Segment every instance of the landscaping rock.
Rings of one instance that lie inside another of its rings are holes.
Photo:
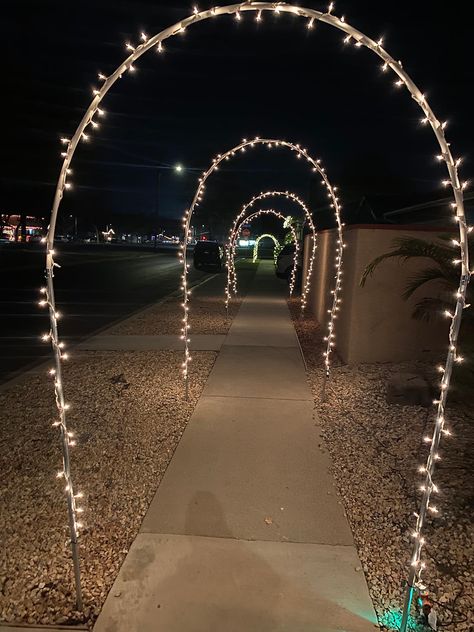
[[[27,375],[13,387],[0,393],[0,410],[5,411],[0,427],[0,621],[26,624],[93,623],[110,589],[122,562],[139,529],[141,522],[190,417],[216,357],[214,352],[194,352],[190,375],[190,401],[184,400],[181,373],[182,353],[171,351],[153,352],[83,352],[64,367],[65,395],[72,406],[67,421],[80,440],[70,455],[76,490],[84,492],[80,553],[85,614],[75,612],[70,548],[68,544],[66,501],[54,473],[62,466],[58,431],[50,425],[55,413],[53,387],[47,375]]]
[[[387,403],[386,385],[394,375],[427,375],[430,382],[439,378],[434,365],[422,362],[343,366],[335,353],[332,357],[331,375],[326,388],[327,401],[320,403],[324,372],[322,361],[325,345],[320,327],[308,313],[302,319],[297,301],[293,300],[289,304],[308,368],[308,378],[314,394],[316,419],[333,464],[333,473],[352,531],[355,543],[377,616],[380,630],[394,632],[399,629],[405,582],[409,571],[413,540],[411,536],[415,522],[414,513],[419,507],[420,464],[426,462],[428,446],[421,438],[432,430],[433,410],[410,404]],[[438,629],[447,632],[474,632],[474,506],[472,492],[474,485],[474,417],[472,406],[450,401],[446,410],[446,417],[454,436],[442,442],[442,458],[435,469],[435,481],[440,491],[435,501],[440,511],[436,518],[428,517],[424,529],[426,544],[423,550],[423,560],[426,564],[422,579],[436,605]],[[418,624],[410,628],[410,632],[426,632],[428,627]]]
[[[412,373],[396,373],[388,378],[386,396],[386,401],[391,404],[395,404],[427,407],[432,404],[432,398],[429,385],[425,379],[419,375]]]

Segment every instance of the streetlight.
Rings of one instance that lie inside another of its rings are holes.
[[[161,181],[162,169],[173,169],[174,172],[180,174],[184,172],[184,166],[180,163],[176,163],[173,167],[170,165],[157,167],[157,192],[156,196],[155,217],[156,225],[155,238],[154,249],[156,250],[159,231],[159,221],[160,201]]]

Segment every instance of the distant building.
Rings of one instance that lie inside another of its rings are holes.
[[[44,233],[42,220],[36,217],[22,214],[10,214],[2,213],[0,216],[0,238],[15,242],[19,242],[40,241]]]

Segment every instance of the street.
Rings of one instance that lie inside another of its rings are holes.
[[[103,245],[81,245],[64,243],[56,245],[56,262],[62,267],[57,269],[55,280],[57,308],[63,318],[59,321],[61,339],[69,345],[163,297],[179,288],[181,271],[176,252],[160,252]],[[26,368],[51,357],[49,344],[42,342],[40,336],[49,330],[48,313],[37,305],[40,298],[39,288],[43,285],[44,248],[32,245],[8,245],[0,245],[1,292],[0,305],[1,332],[0,341],[0,382],[4,382]],[[193,283],[209,274],[190,268],[189,282]]]

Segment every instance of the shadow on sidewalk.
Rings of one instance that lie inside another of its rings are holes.
[[[186,536],[163,536],[164,541],[157,549],[148,543],[135,557],[133,579],[140,584],[149,573],[144,568],[161,564],[165,570],[147,598],[140,601],[136,623],[147,622],[139,626],[145,631],[192,632],[302,632],[349,630],[353,632],[366,632],[372,628],[371,622],[361,613],[356,613],[346,608],[348,598],[333,590],[329,598],[319,588],[327,583],[318,578],[305,545],[236,540],[229,528],[220,504],[212,493],[198,490],[189,503],[186,514],[185,533],[199,532],[199,526],[205,514],[207,529],[211,522],[224,537]],[[125,630],[120,626],[114,630]]]
[[[203,537],[188,539],[185,555],[178,560],[173,575],[167,575],[155,593],[166,593],[173,601],[182,598],[183,607],[178,611],[174,606],[172,620],[165,616],[162,629],[186,632],[263,632],[277,629],[277,621],[272,614],[281,595],[281,580],[268,563],[244,547],[229,546],[228,539],[235,540],[228,526],[220,504],[212,493],[200,490],[192,497],[186,512],[185,533],[201,533],[208,530],[211,523],[222,537],[218,539]],[[161,613],[165,614],[167,603],[163,603]]]

